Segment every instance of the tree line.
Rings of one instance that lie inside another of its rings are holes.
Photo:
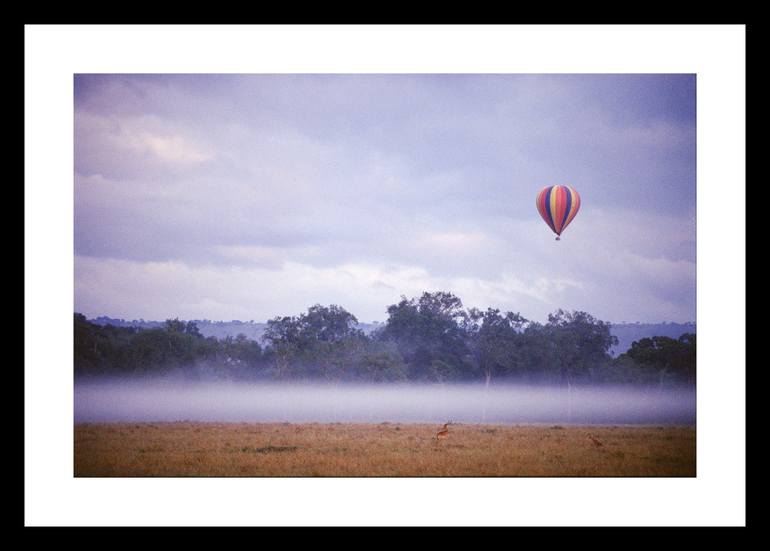
[[[149,328],[102,326],[90,322],[81,314],[75,313],[74,362],[76,376],[120,374],[141,375],[178,372],[190,377],[246,378],[383,382],[388,381],[420,381],[429,382],[514,380],[519,382],[556,384],[603,383],[674,384],[695,382],[695,334],[687,333],[677,339],[661,336],[636,340],[627,351],[614,359],[609,351],[618,341],[610,332],[610,324],[581,311],[558,310],[549,315],[546,324],[528,320],[517,313],[492,309],[464,308],[460,298],[448,292],[425,292],[419,297],[405,298],[387,307],[388,320],[368,335],[359,329],[357,317],[338,305],[315,305],[297,316],[276,317],[268,321],[262,343],[240,334],[235,337],[203,337],[195,323],[169,319],[161,327]]]

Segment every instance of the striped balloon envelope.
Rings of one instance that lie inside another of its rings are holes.
[[[554,185],[543,188],[538,194],[536,200],[536,206],[541,216],[549,226],[557,235],[556,241],[560,239],[560,235],[575,217],[580,207],[580,197],[575,189],[568,186]]]

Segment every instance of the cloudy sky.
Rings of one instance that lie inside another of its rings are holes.
[[[167,318],[264,321],[277,315],[297,315],[313,304],[340,304],[365,322],[386,320],[386,306],[426,291],[447,290],[458,295],[466,306],[512,310],[539,322],[557,308],[584,310],[606,321],[695,321],[696,271],[695,75],[502,75],[76,75],[75,80],[75,309],[87,316],[157,319]],[[572,185],[582,196],[580,212],[558,241],[536,211],[535,196],[542,187],[554,184]]]

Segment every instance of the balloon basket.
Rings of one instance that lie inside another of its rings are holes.
[[[560,237],[558,236],[554,239],[557,241],[561,240],[560,239]]]

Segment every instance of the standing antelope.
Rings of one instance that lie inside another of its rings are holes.
[[[587,438],[597,447],[602,447],[603,445],[603,443],[597,439],[597,438],[592,435],[588,435]]]
[[[448,438],[449,431],[448,429],[448,425],[452,423],[450,420],[449,422],[444,424],[441,430],[440,430],[436,433],[435,438],[437,440],[445,439]]]

